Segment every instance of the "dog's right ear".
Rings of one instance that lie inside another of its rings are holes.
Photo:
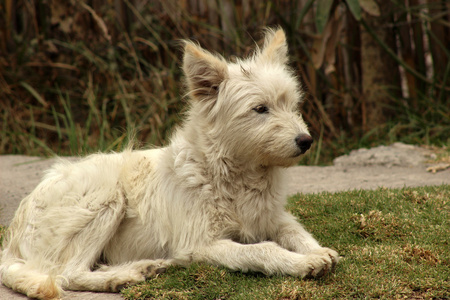
[[[206,51],[194,43],[189,41],[185,41],[183,64],[183,70],[186,77],[189,95],[194,99],[202,101],[216,98],[219,89],[219,85],[228,77],[228,68],[225,60],[221,57],[216,56]]]

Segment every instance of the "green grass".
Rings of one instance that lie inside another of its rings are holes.
[[[303,280],[287,276],[276,276],[270,277],[257,273],[244,274],[202,264],[193,264],[187,268],[179,267],[170,267],[166,273],[144,283],[124,289],[121,294],[128,299],[346,299],[350,298],[365,299],[377,298],[382,299],[450,299],[450,211],[450,184],[433,187],[397,189],[380,189],[373,191],[357,191],[306,195],[300,194],[290,197],[287,207],[301,222],[323,245],[336,249],[343,258],[333,274],[317,280]],[[0,226],[0,246],[6,228]]]
[[[300,194],[290,198],[288,208],[315,237],[324,245],[335,249],[344,257],[333,273],[319,280],[303,280],[287,276],[268,277],[257,273],[244,274],[201,264],[195,264],[187,268],[172,267],[165,273],[140,285],[129,287],[121,292],[128,299],[346,299],[350,298],[365,299],[377,298],[384,299],[412,298],[417,299],[450,299],[450,185],[434,187],[395,189],[380,189],[373,191],[358,191],[304,195]]]

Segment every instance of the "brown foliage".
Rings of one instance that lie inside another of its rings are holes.
[[[392,106],[404,106],[414,111],[427,107],[420,99],[436,99],[435,105],[448,105],[449,50],[444,46],[450,44],[449,5],[441,1],[411,0],[405,4],[388,0],[361,0],[362,19],[349,10],[348,1],[332,1],[323,32],[317,30],[319,1],[188,0],[148,1],[136,0],[110,1],[4,0],[0,5],[4,18],[0,18],[0,97],[4,131],[0,151],[4,153],[24,153],[43,144],[58,152],[77,152],[106,147],[97,144],[101,140],[112,142],[121,137],[120,131],[133,126],[138,128],[137,139],[147,142],[161,144],[177,119],[176,114],[180,109],[182,90],[179,62],[180,54],[179,40],[186,38],[198,40],[205,48],[215,50],[226,56],[248,54],[263,27],[281,25],[287,31],[292,62],[303,82],[310,101],[304,107],[305,117],[317,136],[321,133],[328,150],[340,152],[332,142],[344,134],[358,138],[396,118],[397,110],[392,110]],[[71,130],[79,141],[76,149],[66,141]]]

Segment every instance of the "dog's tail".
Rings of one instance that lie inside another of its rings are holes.
[[[62,291],[60,284],[57,283],[55,276],[50,275],[39,272],[39,270],[27,262],[15,262],[11,264],[3,264],[0,268],[1,280],[4,285],[16,291],[24,294],[31,298],[35,298],[45,300],[56,299],[60,298]]]

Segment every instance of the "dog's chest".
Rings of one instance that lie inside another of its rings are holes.
[[[243,243],[254,243],[270,239],[272,234],[274,220],[276,213],[280,208],[280,201],[273,196],[268,189],[260,189],[261,185],[257,188],[245,187],[237,191],[235,185],[233,190],[228,192],[226,197],[221,197],[216,195],[213,205],[212,226],[217,233],[217,237],[231,239]]]

